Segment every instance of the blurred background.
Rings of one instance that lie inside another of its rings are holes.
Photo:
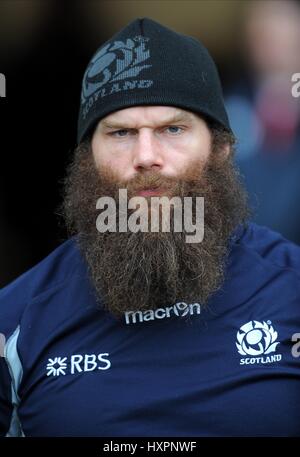
[[[291,96],[291,75],[300,71],[300,2],[295,0],[76,0],[69,2],[50,0],[0,0],[0,72],[6,76],[6,98],[0,98],[1,172],[0,179],[0,287],[5,285],[43,258],[67,237],[55,212],[60,201],[62,177],[76,143],[76,128],[81,81],[84,70],[91,56],[100,45],[136,17],[148,16],[177,31],[199,38],[209,50],[217,64],[223,85],[225,98],[232,125],[238,139],[236,160],[249,192],[255,221],[279,231],[287,238],[300,244],[300,100]]]

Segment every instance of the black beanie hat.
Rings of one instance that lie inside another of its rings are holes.
[[[223,100],[221,85],[216,67],[206,48],[195,38],[178,33],[148,18],[140,18],[133,21],[100,47],[94,55],[87,67],[83,78],[80,109],[78,123],[78,144],[94,128],[99,120],[112,112],[129,107],[143,105],[154,105],[175,106],[201,114],[219,123],[229,131],[231,131]]]

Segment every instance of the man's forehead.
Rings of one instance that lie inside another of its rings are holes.
[[[102,119],[99,123],[104,126],[109,126],[117,123],[118,124],[124,122],[133,122],[145,120],[150,121],[165,123],[165,122],[185,120],[191,120],[197,116],[194,113],[177,107],[165,106],[139,106],[137,107],[132,107],[123,109],[115,112],[109,115]]]

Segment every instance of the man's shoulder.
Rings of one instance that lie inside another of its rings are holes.
[[[297,275],[300,281],[300,246],[299,246],[283,237],[280,233],[274,231],[267,227],[255,224],[256,223],[250,222],[242,232],[236,242],[236,244],[247,251],[249,255],[256,256],[257,260],[267,265],[271,265],[276,268],[289,270]]]
[[[0,290],[0,313],[1,321],[11,321],[10,317],[17,321],[20,318],[27,305],[34,300],[42,295],[62,286],[76,276],[81,274],[84,267],[84,263],[76,242],[76,238],[71,238],[64,242],[37,264],[28,270],[6,286]]]
[[[269,228],[249,222],[246,226],[240,226],[234,235],[231,252],[228,260],[226,276],[226,280],[217,297],[220,309],[224,309],[224,302],[232,309],[242,304],[249,321],[251,315],[256,315],[257,321],[264,321],[266,313],[283,320],[292,314],[299,323],[300,275],[300,247]],[[283,314],[289,309],[289,314]]]

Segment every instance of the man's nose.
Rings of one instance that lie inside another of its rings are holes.
[[[135,170],[139,171],[152,170],[160,170],[163,166],[162,147],[159,141],[155,136],[155,135],[151,130],[144,131],[140,131],[138,135],[134,146],[133,155],[133,163]]]

